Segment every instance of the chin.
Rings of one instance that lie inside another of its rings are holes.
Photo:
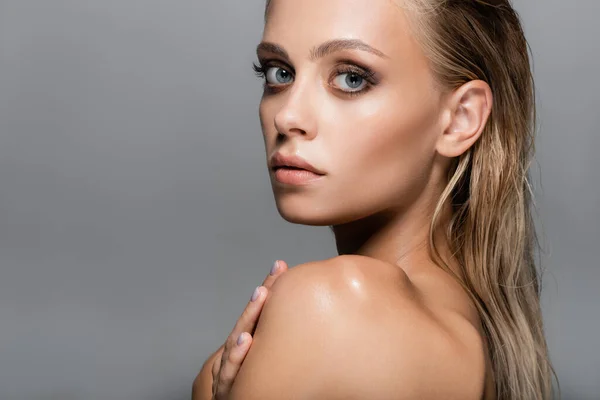
[[[282,218],[290,223],[314,226],[331,226],[350,222],[356,219],[356,215],[349,215],[322,202],[299,201],[299,199],[281,198],[276,198],[277,209]]]
[[[311,210],[307,208],[303,209],[298,207],[285,207],[278,204],[277,209],[282,218],[288,222],[295,224],[315,226],[327,226],[332,224],[332,219],[327,215],[320,212],[311,211]]]

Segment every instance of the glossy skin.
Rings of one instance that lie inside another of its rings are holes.
[[[401,269],[367,256],[345,255],[296,266],[278,278],[270,291],[271,295],[263,307],[252,345],[236,377],[228,398],[232,400],[309,399],[382,399],[449,399],[462,400],[481,399],[484,390],[485,348],[478,326],[473,323],[476,313],[465,303],[457,289],[451,285],[450,280],[440,276],[421,277],[417,285]],[[485,399],[494,398],[488,394]]]
[[[271,45],[258,47],[258,58],[268,82],[259,109],[267,160],[277,152],[300,156],[325,173],[320,179],[301,185],[280,184],[270,170],[273,191],[279,213],[290,223],[333,226],[339,257],[296,266],[274,283],[272,296],[265,302],[253,341],[231,387],[230,399],[285,398],[293,392],[299,398],[453,398],[460,399],[481,398],[486,384],[486,398],[492,398],[490,381],[484,378],[489,371],[489,361],[476,310],[458,284],[435,265],[428,253],[428,229],[434,207],[445,185],[449,161],[468,150],[480,136],[490,114],[492,99],[490,87],[483,81],[471,81],[450,92],[441,92],[436,85],[426,58],[409,30],[408,16],[390,0],[303,0],[301,8],[295,0],[273,0],[261,42],[285,48],[286,58]],[[313,50],[335,39],[357,39],[377,50],[366,51],[355,48],[326,53]],[[441,252],[449,266],[461,275],[442,240]],[[447,218],[451,209],[447,203],[442,214]],[[443,228],[434,234],[442,239]]]

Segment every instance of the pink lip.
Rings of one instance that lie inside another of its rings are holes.
[[[320,175],[304,169],[294,169],[283,167],[276,169],[273,174],[276,181],[283,184],[293,185],[300,186],[307,185],[315,181],[322,179],[325,175]]]
[[[325,173],[312,165],[301,157],[295,155],[285,156],[281,153],[277,152],[270,160],[270,167],[273,172],[275,180],[276,180],[280,183],[292,185],[305,185],[322,178],[325,174]]]
[[[270,169],[276,172],[280,167],[293,167],[312,172],[313,174],[320,175],[325,175],[325,173],[312,165],[301,157],[295,155],[289,156],[285,156],[278,152],[271,158],[270,163]],[[302,172],[301,170],[296,172]]]

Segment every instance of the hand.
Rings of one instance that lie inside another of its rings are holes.
[[[255,328],[269,289],[277,278],[288,269],[288,265],[283,261],[279,260],[275,262],[273,275],[269,274],[264,281],[262,285],[257,288],[224,344],[219,355],[216,358],[212,367],[212,374],[213,378],[212,391],[212,400],[226,400],[239,369],[251,345]]]

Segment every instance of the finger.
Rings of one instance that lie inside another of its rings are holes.
[[[243,332],[239,337],[240,340],[236,341],[235,347],[231,349],[227,358],[223,358],[215,391],[217,399],[221,396],[225,399],[225,395],[229,394],[232,385],[251,345],[252,341],[251,335],[247,332]]]
[[[228,340],[228,344],[226,347],[225,354],[228,355],[229,350],[242,332],[248,332],[253,334],[261,311],[268,293],[268,289],[279,276],[289,269],[286,262],[281,260],[276,260],[269,274],[265,279],[262,285],[257,288],[254,293],[239,319],[237,320]]]
[[[222,360],[223,350],[224,352],[224,346],[221,346],[220,350],[213,363],[211,373],[212,371],[213,383],[216,379],[217,380]]]
[[[283,273],[288,270],[288,265],[285,261],[281,260],[276,260],[270,272],[267,276],[263,282],[262,286],[267,287],[265,288],[270,288],[274,281]]]
[[[221,346],[213,363],[212,368],[212,384],[211,393],[214,395],[216,392],[217,385],[219,380],[219,374],[222,362],[222,357],[224,349],[224,346]]]
[[[262,285],[255,289],[251,298],[231,332],[226,341],[224,347],[222,358],[227,359],[231,350],[234,346],[240,334],[247,332],[253,333],[268,291],[266,286]],[[277,260],[272,268],[270,273],[265,280],[264,283],[270,287],[277,278],[279,276],[288,269],[287,263],[281,260]]]
[[[254,327],[261,312],[263,304],[267,294],[267,289],[263,286],[259,286],[254,291],[246,307],[236,322],[229,338],[229,347],[233,346],[241,333],[245,331],[248,332]]]
[[[246,307],[237,321],[228,339],[229,342],[226,351],[228,350],[237,339],[242,332],[253,332],[268,292],[268,287],[272,286],[273,282],[283,273],[289,268],[285,261],[277,260],[272,268],[270,273],[261,286],[257,287]]]
[[[261,310],[269,288],[277,278],[289,268],[286,262],[281,260],[276,260],[269,274],[263,282],[263,285],[257,287],[246,307],[237,321],[228,339],[229,342],[227,347],[231,346],[231,345],[243,331],[251,332],[253,330]]]
[[[213,377],[212,384],[212,392],[213,398],[215,395],[219,380],[219,374],[221,363],[221,356],[219,356],[215,362],[213,364],[212,373]]]
[[[253,332],[255,326],[261,311],[267,293],[267,289],[259,285],[255,290],[250,300],[239,319],[237,320],[235,325],[227,339],[224,347],[223,358],[227,359],[231,350],[235,346],[240,334],[244,332]]]

